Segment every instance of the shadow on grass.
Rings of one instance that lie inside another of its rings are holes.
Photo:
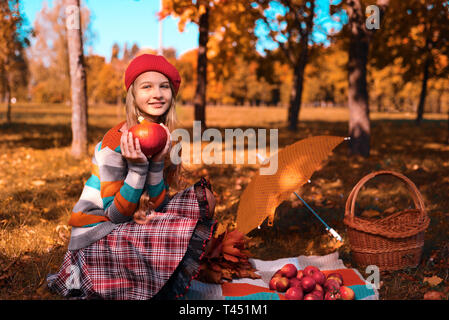
[[[447,135],[447,122],[442,120],[424,120],[421,126],[416,126],[414,121],[401,119],[395,120],[382,120],[371,120],[372,140],[372,149],[379,147],[379,151],[393,153],[415,152],[426,143],[444,143]],[[14,122],[10,124],[4,123],[0,124],[0,133],[3,137],[2,143],[12,147],[28,147],[36,149],[45,149],[57,147],[66,147],[71,145],[72,131],[70,123],[64,124],[33,124],[22,122]],[[243,126],[239,127],[213,127],[221,133],[223,141],[225,140],[225,129],[235,130],[240,129],[245,133],[249,129],[255,129],[257,135],[257,129],[267,129],[267,145],[269,145],[269,129],[278,129],[278,146],[283,147],[310,136],[325,135],[348,136],[348,123],[343,121],[336,122],[318,121],[300,121],[296,132],[289,131],[284,122],[271,122],[270,126],[260,127]],[[109,126],[101,126],[89,125],[88,138],[89,143],[94,143],[99,141],[110,128]],[[193,140],[193,127],[179,127],[188,131],[191,141]],[[404,142],[404,135],[411,140]],[[432,153],[435,150],[426,150]],[[244,143],[247,145],[247,138]]]
[[[0,280],[0,299],[5,300],[62,300],[63,298],[49,291],[47,288],[46,275],[58,272],[59,268],[68,247],[61,245],[57,245],[45,254],[41,254],[33,252],[28,252],[21,255],[12,261],[7,257],[0,255],[0,265],[4,266],[8,266],[7,274],[3,274],[4,277]]]
[[[39,150],[43,150],[58,147],[66,147],[71,145],[72,141],[72,130],[70,124],[35,124],[15,122],[10,124],[4,123],[0,125],[0,133],[3,138],[0,143],[7,146],[16,148],[21,147],[26,147]],[[88,143],[95,143],[99,141],[110,128],[90,125],[88,131]],[[13,138],[7,136],[9,135]]]
[[[32,227],[42,223],[42,219],[49,221],[57,221],[65,217],[68,211],[71,211],[72,207],[78,199],[81,194],[84,185],[83,181],[85,181],[88,175],[83,174],[58,178],[47,179],[45,185],[40,187],[30,188],[9,193],[10,201],[10,205],[2,209],[0,213],[0,220],[4,219],[8,221],[8,228],[15,228],[24,225]]]
[[[252,253],[258,258],[264,260],[273,260],[283,258],[310,254],[312,253],[317,255],[328,254],[336,250],[327,248],[326,244],[331,241],[331,237],[327,233],[323,224],[304,206],[292,206],[292,201],[285,201],[278,206],[275,212],[275,216],[273,226],[268,226],[266,219],[259,228],[253,229],[247,236],[263,239],[263,244],[256,248],[252,249]],[[345,237],[345,227],[342,222],[344,213],[344,206],[339,206],[327,207],[317,203],[311,202],[307,202],[321,218],[341,235]]]

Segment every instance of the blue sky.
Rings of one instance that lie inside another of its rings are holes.
[[[159,23],[155,14],[159,11],[160,0],[81,0],[81,3],[89,8],[92,18],[92,29],[96,36],[92,45],[93,52],[109,59],[112,45],[116,42],[123,46],[125,42],[130,46],[136,42],[140,48],[150,48],[157,49],[159,45]],[[196,24],[191,23],[187,25],[183,33],[179,32],[177,24],[178,19],[167,17],[163,23],[163,46],[175,48],[178,56],[198,46],[198,28]],[[33,25],[36,15],[41,9],[44,1],[51,7],[52,0],[24,0],[20,0],[22,10],[27,18],[30,25]],[[329,0],[318,0],[319,12],[318,17],[319,25],[326,29],[336,25],[329,20],[328,12]],[[272,49],[277,46],[262,37],[257,46],[258,51],[262,51],[263,47]],[[324,40],[323,36],[317,32],[314,38]],[[259,25],[258,29],[263,35],[263,27]]]
[[[115,41],[122,46],[127,42],[131,47],[135,42],[142,48],[152,48],[157,49],[159,45],[159,23],[155,14],[159,11],[159,0],[145,0],[141,1],[127,0],[81,0],[82,4],[88,7],[91,13],[92,19],[92,29],[96,35],[93,45],[93,52],[109,59],[112,47]],[[177,26],[177,19],[168,16],[163,23],[163,43],[164,47],[175,47],[178,55],[197,47],[198,39],[198,29],[195,24],[191,24],[187,25],[184,32],[180,33]],[[33,25],[37,13],[41,10],[44,0],[20,0],[22,9],[30,24]],[[46,0],[50,7],[53,0]]]

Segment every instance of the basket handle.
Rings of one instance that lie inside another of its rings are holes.
[[[354,217],[355,206],[355,202],[358,194],[360,190],[367,181],[372,179],[377,176],[382,175],[392,175],[400,179],[404,182],[411,193],[412,198],[416,208],[420,211],[421,215],[425,215],[425,207],[423,199],[418,189],[414,183],[410,179],[403,175],[397,172],[385,170],[371,173],[365,176],[355,185],[350,194],[346,202],[345,215],[349,221],[353,221]]]

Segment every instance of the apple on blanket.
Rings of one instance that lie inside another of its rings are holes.
[[[294,264],[287,264],[274,273],[269,283],[269,289],[281,292],[285,292],[285,298],[288,300],[354,300],[355,296],[354,291],[349,287],[344,285],[343,276],[337,272],[331,273],[326,276],[320,269],[315,266],[307,266],[302,270],[298,270]]]

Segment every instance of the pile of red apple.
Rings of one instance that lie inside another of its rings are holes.
[[[298,270],[294,264],[286,264],[273,275],[269,283],[269,289],[285,293],[286,300],[354,300],[354,292],[351,288],[344,286],[342,274],[337,273],[331,273],[326,276],[316,266],[308,266],[302,270]]]

